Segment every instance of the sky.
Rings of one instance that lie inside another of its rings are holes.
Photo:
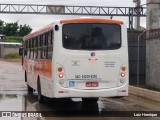
[[[54,5],[70,5],[77,6],[75,5],[84,6],[104,6],[121,7],[134,7],[135,5],[133,2],[133,0],[0,0],[0,4],[31,4]],[[80,17],[78,16],[71,16],[53,15],[49,15],[25,14],[24,15],[20,14],[4,14],[0,13],[0,18],[2,21],[9,22],[14,22],[18,21],[18,23],[23,25],[24,24],[30,25],[33,29],[33,31],[34,31],[52,22],[56,19],[62,19],[74,17]],[[116,19],[126,21],[127,24],[128,22],[128,17],[113,17],[113,19]],[[145,27],[146,26],[146,22],[145,18],[142,18],[141,21],[141,26]],[[141,4],[145,4],[146,2],[146,0],[141,0]],[[107,18],[111,18],[108,16],[104,17]]]

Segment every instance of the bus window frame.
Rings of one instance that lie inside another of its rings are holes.
[[[64,31],[63,33],[64,29],[63,29],[65,25],[76,24],[94,24],[92,23],[66,23],[68,24],[63,24],[62,27],[62,48],[68,50],[75,50],[88,51],[98,51],[96,50],[100,51],[104,51],[115,50],[119,50],[122,46],[122,26],[118,24],[115,24],[111,23],[113,24],[109,23],[95,23],[98,24],[102,24],[115,25],[119,26],[120,34],[119,38],[120,36],[120,46],[117,48],[116,49],[114,48],[110,49],[112,48],[102,49],[78,49],[68,48],[64,47],[63,38]]]
[[[52,60],[53,52],[53,44],[54,30],[52,29],[48,31],[40,34],[36,36],[34,36],[34,37],[27,40],[25,40],[24,44],[25,44],[27,52],[27,57],[28,59],[37,60]],[[49,58],[49,53],[47,52],[51,52],[52,54],[51,58],[50,56]],[[49,47],[50,48],[52,47],[51,51],[49,51]]]

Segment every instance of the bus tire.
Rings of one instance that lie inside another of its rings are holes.
[[[125,97],[123,96],[117,96],[113,97],[110,98],[112,98],[119,99]]]
[[[27,83],[27,90],[28,94],[33,94],[33,88],[31,88]],[[25,71],[25,82],[27,82],[27,73]]]
[[[44,97],[41,93],[41,88],[40,79],[38,78],[37,84],[37,88],[38,96],[37,94],[38,98],[38,102],[40,103],[43,103],[44,99]]]
[[[33,88],[31,88],[27,83],[27,88],[28,94],[33,94]]]
[[[99,98],[82,98],[82,102],[85,103],[97,103],[98,99]]]

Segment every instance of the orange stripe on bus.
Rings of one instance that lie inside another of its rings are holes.
[[[31,63],[29,67],[29,60],[25,58],[24,60],[23,69],[24,70],[28,71],[26,72],[30,74],[35,73],[34,74],[35,76],[40,75],[51,79],[52,77],[52,61],[50,60],[34,60],[34,67],[33,65],[32,67],[33,63],[32,65]],[[30,70],[30,73],[29,72]]]
[[[80,18],[76,19],[72,19],[64,20],[59,21],[63,24],[72,23],[104,23],[117,24],[123,24],[123,21],[113,20],[109,19],[105,19],[91,18]]]
[[[38,64],[35,64],[35,67],[34,72],[37,74],[44,76],[48,78],[52,78],[52,61],[50,60],[38,60],[36,63]],[[39,69],[39,64],[41,66]],[[37,69],[38,67],[38,71]]]

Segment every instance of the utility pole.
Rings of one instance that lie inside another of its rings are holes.
[[[135,4],[135,12],[139,15],[135,17],[135,30],[140,30],[140,14],[142,6],[141,8],[140,4],[141,6],[141,0],[133,0],[133,1]]]

